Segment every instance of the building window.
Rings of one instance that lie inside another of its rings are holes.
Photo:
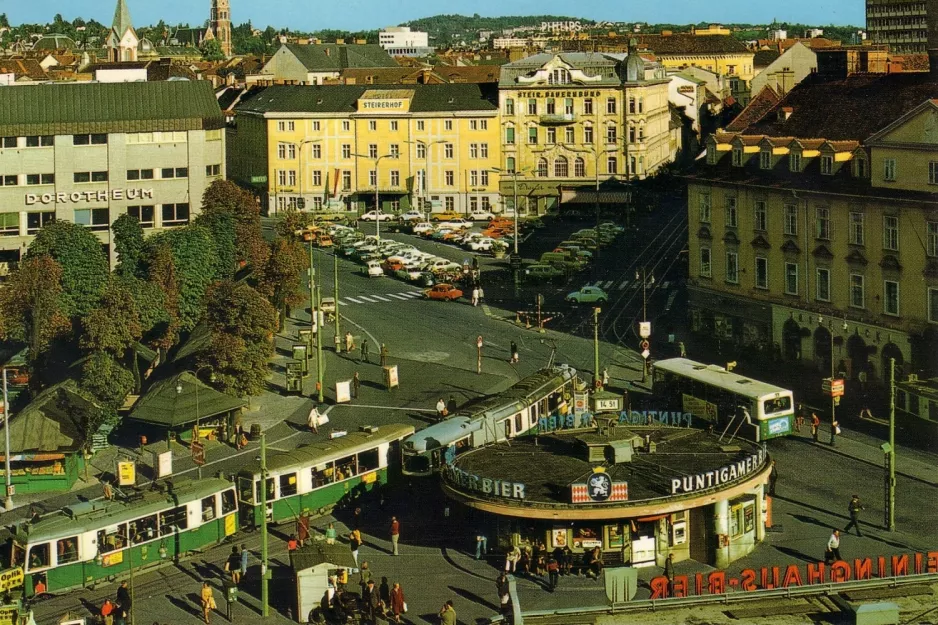
[[[221,168],[220,164],[215,164],[211,165],[206,165],[205,167],[206,177],[215,177],[221,175]]]
[[[342,144],[341,149],[341,156],[343,159],[347,159],[351,158],[351,144]]]
[[[444,158],[448,159],[452,159],[454,154],[454,148],[452,143],[444,143]]]
[[[0,147],[5,148],[17,148],[18,138],[14,136],[12,137],[6,136],[8,137],[2,137],[2,140],[0,140]]]
[[[400,158],[400,149],[399,144],[389,144],[389,158],[396,159]]]
[[[478,172],[477,170],[469,170],[469,184],[471,187],[475,187],[479,185]]]
[[[588,145],[593,143],[593,130],[592,126],[585,126],[583,130],[583,139],[584,143]]]
[[[312,158],[316,159],[320,159],[322,155],[322,146],[318,144],[312,144],[311,149],[312,147]]]
[[[883,181],[895,181],[896,177],[896,159],[892,158],[884,158],[883,161]]]
[[[416,125],[417,130],[420,131],[424,131],[425,129],[425,121],[423,120],[417,120]]]
[[[571,126],[569,126],[564,129],[565,134],[564,143],[571,144],[575,143],[575,129]]]
[[[480,170],[480,174],[481,186],[486,187],[489,185],[489,170]]]
[[[537,177],[548,177],[548,164],[546,159],[540,158],[537,164]]]
[[[167,168],[161,168],[161,179],[188,178],[188,167],[178,167],[176,168],[171,167]]]
[[[699,215],[699,221],[702,223],[711,223],[712,213],[711,195],[708,193],[700,193],[698,197]]]
[[[855,161],[855,174],[857,178],[864,178],[868,176],[867,169],[867,163],[866,159],[862,157],[858,157]]]
[[[73,177],[73,181],[76,183],[85,183],[108,182],[108,171],[95,171],[93,172],[74,172]]]
[[[444,173],[444,182],[446,186],[454,186],[454,171],[450,170],[446,170]]]
[[[833,164],[834,160],[833,156],[829,155],[822,155],[820,159],[820,163],[821,173],[824,175],[833,175]]]
[[[572,116],[574,113],[574,100],[571,98],[566,98],[564,101],[564,114],[567,116]]]
[[[316,132],[322,131],[321,130],[321,125],[320,121],[313,121],[312,124],[312,130]]]
[[[884,314],[898,316],[899,314],[899,283],[895,281],[884,281]]]
[[[789,205],[784,205],[784,234],[789,235],[796,236],[798,231],[797,225],[798,221],[798,210],[796,205]]]
[[[789,295],[798,295],[799,269],[798,265],[795,263],[785,263],[785,293]]]
[[[445,196],[444,199],[444,209],[448,212],[452,212],[455,207],[455,198],[452,196]]]
[[[758,231],[767,231],[767,216],[766,201],[756,201],[754,207],[754,229]]]
[[[606,174],[617,174],[618,166],[618,160],[616,156],[609,156],[607,159]]]
[[[789,157],[789,168],[791,172],[801,172],[802,162],[802,156],[800,152],[790,152]]]
[[[296,145],[292,143],[288,143],[280,142],[278,145],[278,159],[282,160],[289,159],[296,159]]]
[[[929,167],[928,180],[929,184],[938,184],[938,161],[929,161]]]
[[[865,293],[864,276],[859,274],[850,274],[850,306],[857,308],[865,308]]]
[[[772,161],[772,155],[771,151],[767,150],[762,150],[760,153],[760,168],[766,170],[771,169]]]
[[[556,114],[556,106],[554,98],[548,98],[546,101],[546,115],[552,115]]]
[[[18,186],[19,182],[18,175],[15,174],[11,175],[0,175],[0,186]]]
[[[35,212],[27,213],[27,234],[35,234],[44,226],[55,221],[55,211],[45,211],[43,212]]]
[[[351,171],[347,170],[342,170],[342,191],[346,192],[351,191],[352,185],[352,180]]]
[[[373,187],[377,187],[378,181],[378,177],[377,170],[371,169],[373,170],[369,170],[369,186]]]
[[[552,127],[548,127],[546,130],[546,144],[551,145],[556,144],[556,128]]]
[[[938,222],[932,221],[928,221],[926,225],[926,251],[928,256],[933,257],[938,256]]]
[[[822,240],[830,240],[831,236],[830,209],[826,208],[816,208],[816,238]]]
[[[700,250],[700,259],[699,274],[701,277],[710,278],[712,277],[712,272],[711,249],[703,246]]]
[[[514,115],[515,111],[514,100],[511,98],[507,98],[505,101],[505,115]]]
[[[715,146],[708,146],[707,151],[706,149],[707,155],[706,160],[708,165],[715,165],[718,159],[718,152]]]
[[[452,120],[444,120],[444,130],[448,131],[452,131],[453,127],[453,125]]]
[[[755,257],[755,288],[762,289],[768,289],[768,262],[766,257]]]
[[[895,216],[884,216],[883,246],[885,250],[894,251],[899,251],[899,218]]]
[[[416,145],[416,157],[420,159],[425,159],[427,155],[427,146],[421,142]]]
[[[314,196],[312,199],[312,207],[314,211],[322,211],[324,207],[324,202],[322,196]]]
[[[390,123],[390,130],[393,131],[398,131],[399,127],[399,122],[396,120],[391,120]]]
[[[187,224],[189,221],[189,203],[177,203],[175,204],[163,204],[161,208],[162,226],[167,227]]]
[[[574,177],[585,177],[586,174],[585,169],[585,162],[583,158],[577,157],[574,162]]]
[[[613,144],[617,143],[617,127],[613,125],[609,125],[611,126],[607,126],[607,130],[606,141],[607,144]]]
[[[0,213],[0,236],[19,236],[19,225],[20,221],[19,217],[19,213],[13,212],[6,213]]]
[[[630,97],[628,101],[629,113],[636,113],[636,101],[635,97]]]
[[[738,254],[735,252],[726,252],[726,265],[725,270],[726,282],[733,284],[738,284]]]
[[[511,145],[515,144],[515,131],[514,127],[506,127],[505,132],[505,140],[506,144]]]
[[[54,145],[54,136],[48,135],[44,135],[40,136],[25,136],[25,147],[29,148],[34,147],[49,147]],[[101,143],[106,144],[107,142],[107,135],[103,134],[99,135],[97,134],[88,136],[95,138],[93,142],[97,144]]]
[[[478,159],[478,144],[472,142],[469,147],[469,159]]]
[[[293,132],[295,129],[295,121],[278,121],[278,131],[283,132]]]
[[[528,127],[528,144],[538,144],[538,131],[536,127]]]
[[[827,302],[830,301],[830,270],[826,268],[818,268],[816,272],[816,300]]]
[[[743,148],[734,147],[732,150],[732,162],[733,166],[742,166],[743,160]]]
[[[370,132],[371,131],[376,131],[377,129],[377,124],[376,120],[369,120],[368,124]]]
[[[99,231],[108,229],[109,225],[109,212],[107,208],[91,208],[89,209],[75,209],[74,214],[74,223],[87,227],[91,230]]]
[[[560,156],[554,159],[554,177],[564,178],[568,177],[568,162],[566,158],[562,156]]]
[[[351,131],[350,130],[350,121],[346,120],[342,120],[342,131],[347,132]]]
[[[860,246],[865,245],[865,217],[863,213],[857,212],[851,212],[849,218],[849,230],[850,244]]]
[[[72,135],[72,143],[75,145],[107,145],[107,135],[103,134],[94,134],[92,135]]]
[[[725,201],[725,226],[731,228],[736,228],[738,224],[737,201],[737,197],[727,197]]]
[[[317,187],[323,185],[322,178],[322,172],[319,170],[314,170],[312,173],[312,184]]]
[[[377,144],[369,144],[368,148],[368,152],[369,158],[374,159],[378,159],[378,148]]]
[[[390,173],[390,183],[391,187],[396,187],[400,186],[400,172],[397,170],[392,170]]]
[[[47,174],[26,174],[26,183],[28,186],[45,185],[49,185],[54,184],[54,174],[51,173]]]
[[[928,310],[928,320],[932,323],[938,323],[938,288],[927,288]]]
[[[527,106],[527,115],[537,115],[537,103],[536,99],[528,99]]]
[[[607,104],[606,108],[607,114],[616,114],[617,110],[617,102],[615,97],[608,97],[607,100]]]
[[[583,111],[584,115],[593,115],[593,102],[592,98],[585,98],[583,104]]]
[[[128,214],[136,218],[142,228],[153,228],[155,225],[154,217],[155,211],[155,207],[152,205],[147,205],[143,206],[127,206],[127,214]]]
[[[507,157],[506,160],[506,168],[505,166],[506,171],[511,173],[516,171],[516,161],[515,157]]]

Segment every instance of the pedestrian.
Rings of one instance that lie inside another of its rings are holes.
[[[839,550],[840,544],[840,531],[835,529],[832,533],[827,544],[827,548],[825,552],[825,564],[829,564],[833,561],[840,561],[842,558]]]
[[[210,619],[211,611],[217,608],[217,606],[213,594],[213,590],[207,581],[203,582],[200,596],[201,600],[203,619],[206,624],[210,623]]]
[[[126,620],[128,616],[128,612],[122,607],[119,604],[115,609],[114,613],[115,617],[115,625],[126,625]]]
[[[357,532],[357,538],[361,541],[360,529],[362,528],[363,512],[361,506],[357,506],[353,513],[352,527],[353,531]]]
[[[104,625],[113,625],[114,616],[113,615],[116,606],[112,603],[110,599],[105,599],[105,600],[100,610],[100,614],[103,620]]]
[[[345,352],[350,353],[354,348],[353,336],[352,336],[351,332],[347,331],[345,335]]]
[[[380,350],[380,367],[386,367],[388,364],[389,351],[386,344],[382,343]]]
[[[471,293],[471,303],[473,307],[477,307],[479,300],[479,291],[478,287],[474,287]]]
[[[390,593],[390,610],[393,615],[395,623],[401,623],[401,614],[406,613],[407,609],[406,604],[406,600],[400,583],[395,582]]]
[[[361,542],[356,536],[355,532],[349,534],[349,544],[350,548],[356,567],[358,566],[358,561],[359,549]]]
[[[230,574],[232,582],[236,585],[238,585],[240,581],[241,571],[240,564],[241,566],[241,556],[237,546],[232,546],[231,552],[224,566],[224,570]]]
[[[803,426],[805,425],[804,408],[803,404],[799,404],[796,414],[795,423],[796,428],[800,434],[803,430]]]
[[[484,534],[478,533],[476,535],[476,540],[475,559],[479,560],[483,555],[487,555],[487,538]]]
[[[769,496],[775,496],[776,492],[776,485],[778,474],[777,470],[776,461],[772,460],[770,464],[771,468],[768,480],[768,492]]]
[[[392,547],[392,552],[395,557],[399,555],[398,547],[400,528],[400,524],[396,517],[397,516],[392,516],[390,527],[390,535]]]
[[[441,625],[457,625],[457,619],[453,601],[448,599],[443,605],[439,613]]]
[[[381,599],[382,609],[382,616],[388,619],[388,610],[390,610],[391,602],[391,589],[387,577],[384,575],[381,579],[381,583],[379,587],[379,594]]]
[[[368,343],[367,338],[364,338],[361,345],[359,363],[365,362],[370,364],[369,351],[369,347]]]
[[[854,494],[848,504],[848,511],[850,518],[850,522],[844,530],[844,533],[849,533],[851,527],[856,528],[856,533],[859,538],[861,535],[859,527],[859,516],[861,511],[865,509],[860,500],[858,495]]]
[[[288,550],[288,554],[292,554],[294,552],[298,549],[298,540],[296,534],[291,534],[288,539],[287,544]]]
[[[442,420],[448,414],[445,401],[441,398],[437,401],[436,407],[438,420]]]
[[[811,421],[812,435],[814,442],[819,442],[819,432],[820,420],[816,413],[817,412],[812,411],[811,417]]]
[[[356,371],[353,376],[352,383],[352,397],[357,399],[359,395],[360,385],[361,383],[359,373],[360,372]]]
[[[234,442],[237,449],[241,449],[240,444],[241,438],[243,434],[243,426],[241,422],[240,418],[238,418],[235,423],[234,430]]]
[[[562,550],[563,557],[559,560],[562,566],[562,575],[568,575],[572,574],[573,560],[573,553],[569,546],[570,545],[565,545]]]
[[[860,409],[859,417],[862,421],[864,419],[873,420],[874,418],[868,406],[864,405],[864,407]]]
[[[242,543],[240,547],[240,578],[244,578],[246,575],[248,567],[249,551],[246,549],[246,545]]]
[[[841,429],[838,421],[834,420],[831,425],[830,446],[835,447],[836,445],[836,436],[841,435]]]
[[[548,556],[546,565],[549,581],[549,588],[552,593],[556,589],[559,583],[559,575],[560,565],[556,558],[552,554]]]
[[[360,570],[360,578],[359,583],[361,595],[364,601],[368,588],[366,587],[371,580],[372,582],[372,574],[370,570],[369,564],[367,561],[363,561]]]
[[[673,554],[669,553],[665,562],[664,569],[664,575],[667,579],[668,591],[668,596],[673,596],[674,583],[674,571]]]
[[[455,414],[457,409],[457,403],[455,397],[452,395],[450,395],[446,405],[447,413],[450,414]]]
[[[330,522],[325,532],[325,539],[327,544],[331,545],[335,544],[337,536],[337,532],[335,528],[334,523]]]
[[[686,358],[686,351],[685,346],[683,342],[678,342],[678,347],[680,356],[678,357],[682,358]]]
[[[128,582],[125,580],[121,582],[116,595],[116,604],[125,611],[129,613],[132,603],[130,592],[128,586]]]
[[[609,377],[608,368],[604,367],[602,371],[602,384],[603,388],[607,387],[609,383]]]
[[[519,363],[519,356],[517,343],[514,341],[510,341],[510,355],[511,353],[510,362],[513,363]]]
[[[511,612],[510,601],[510,586],[506,572],[500,572],[500,573],[496,580],[496,590],[499,600],[500,609],[503,616],[507,616]]]
[[[600,580],[604,566],[602,558],[602,552],[599,546],[594,547],[589,557],[589,570],[590,568],[589,576]]]
[[[517,565],[521,558],[521,552],[518,546],[514,546],[506,555],[506,559],[504,571],[513,573],[516,571]]]
[[[318,433],[318,428],[320,417],[317,405],[314,403],[309,413],[308,418],[307,424],[310,430],[315,433]]]
[[[113,499],[113,489],[111,484],[109,480],[105,479],[102,483],[103,489],[103,495],[105,500],[109,501]]]
[[[484,291],[481,285],[479,285],[478,288],[478,301],[481,305],[481,303],[484,297]]]
[[[366,587],[362,596],[363,618],[362,622],[372,625],[376,625],[379,611],[379,607],[381,603],[379,592],[375,585],[375,580],[369,579]]]

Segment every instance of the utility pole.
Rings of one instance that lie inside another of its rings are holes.
[[[309,266],[308,273],[309,277],[308,284],[310,292],[310,308],[311,320],[310,324],[311,339],[318,344],[319,318],[315,300],[315,273],[312,241],[310,240],[308,244],[309,256]]]
[[[594,307],[593,311],[594,323],[594,369],[593,382],[594,388],[598,388],[601,379],[600,377],[599,364],[600,360],[599,355],[599,333],[598,318],[601,311],[600,307]]]
[[[335,339],[336,353],[339,354],[340,339],[341,341],[340,324],[339,294],[338,253],[334,247],[333,249],[334,261],[334,289],[335,311]]]
[[[830,317],[828,322],[830,334],[830,352],[831,382],[832,386],[835,378],[834,349],[833,324],[833,317]],[[837,425],[836,414],[837,399],[832,390],[831,395],[831,408],[832,412],[831,431],[831,437],[830,441],[833,445],[835,438]]]
[[[267,517],[267,476],[266,453],[266,436],[262,431],[260,443],[261,481],[260,487],[261,511],[261,589],[262,618],[269,616],[268,561],[268,540]]]
[[[4,509],[9,512],[13,507],[12,490],[12,480],[10,458],[10,409],[8,395],[7,368],[5,366],[2,371],[3,414],[5,438],[5,471],[6,487]]]
[[[323,373],[322,336],[317,334],[316,341],[317,371],[317,400],[320,404],[324,401],[323,388]],[[320,287],[317,283],[316,288],[316,299],[317,309],[319,306],[321,301],[320,292]]]
[[[895,497],[896,479],[895,475],[896,459],[895,436],[895,359],[890,357],[889,430],[889,447],[888,458],[889,466],[888,485],[887,514],[887,529],[890,531],[895,531]]]

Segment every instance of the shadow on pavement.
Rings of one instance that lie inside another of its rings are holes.
[[[822,560],[815,556],[809,555],[794,549],[780,546],[776,546],[776,549],[780,552],[797,559],[810,563],[815,563]]]
[[[498,606],[492,603],[472,592],[449,584],[448,588],[453,592],[463,598],[478,604],[495,612],[499,610]]]

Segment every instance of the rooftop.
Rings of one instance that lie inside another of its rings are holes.
[[[688,33],[673,33],[669,35],[641,34],[637,36],[639,48],[646,48],[658,55],[718,54],[753,54],[743,42],[730,35],[711,35],[701,36]]]
[[[323,44],[305,45],[289,43],[283,45],[281,49],[285,49],[292,53],[308,71],[339,71],[350,68],[364,68],[399,67],[398,63],[380,46],[376,44],[357,44],[353,45],[339,44]]]

